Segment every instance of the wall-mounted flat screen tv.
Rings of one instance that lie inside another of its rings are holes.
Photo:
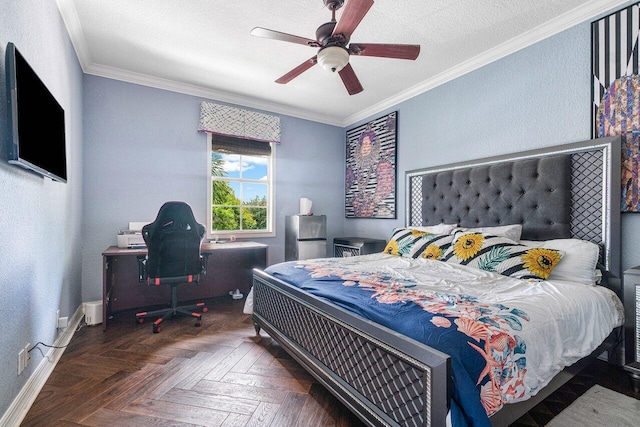
[[[8,43],[6,53],[6,66],[8,105],[11,129],[8,158],[9,163],[23,167],[59,182],[67,182],[65,123],[64,110],[25,59],[16,48],[13,43]]]

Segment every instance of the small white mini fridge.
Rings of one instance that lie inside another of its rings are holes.
[[[316,258],[323,258],[327,257],[326,235],[326,215],[293,215],[286,217],[285,230],[285,261],[302,260]]]

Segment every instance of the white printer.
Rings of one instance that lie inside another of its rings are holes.
[[[129,222],[129,229],[120,231],[117,236],[117,246],[120,248],[141,248],[146,247],[141,231],[144,225],[145,225],[151,222]]]

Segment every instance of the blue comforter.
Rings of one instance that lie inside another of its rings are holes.
[[[496,383],[507,381],[518,382],[526,363],[524,342],[514,333],[527,318],[526,313],[503,305],[493,306],[479,303],[474,297],[420,289],[412,279],[387,276],[383,269],[373,272],[355,271],[341,265],[338,259],[322,259],[278,264],[265,269],[272,275],[332,303],[430,346],[451,356],[452,381],[451,400],[451,413],[453,426],[491,426],[487,413],[501,408],[499,404],[492,406],[493,397],[487,394],[496,391]]]

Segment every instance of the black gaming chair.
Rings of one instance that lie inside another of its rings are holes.
[[[196,321],[195,326],[201,326],[201,313],[194,310],[208,311],[203,302],[185,306],[178,306],[177,289],[178,285],[184,283],[193,283],[198,284],[200,278],[206,274],[206,257],[201,257],[200,248],[205,230],[204,226],[196,222],[190,206],[182,202],[167,202],[160,209],[154,222],[143,227],[142,234],[148,249],[147,257],[139,257],[140,280],[157,286],[162,285],[169,285],[171,289],[169,308],[137,313],[136,318],[139,323],[143,323],[145,318],[157,317],[153,324],[153,332],[158,333],[161,329],[160,324],[165,320],[178,314],[195,317]]]

